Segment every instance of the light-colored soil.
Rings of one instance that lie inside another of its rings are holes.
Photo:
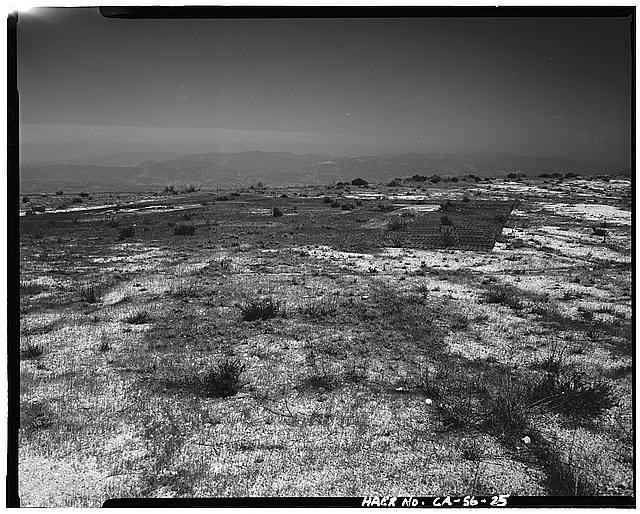
[[[86,210],[24,215],[21,219],[21,420],[19,454],[19,490],[23,506],[99,506],[106,498],[140,496],[314,496],[482,494],[543,495],[573,494],[628,495],[633,487],[631,252],[631,185],[628,181],[575,180],[425,185],[421,187],[319,188],[232,192],[203,192],[180,195],[138,195],[96,194],[82,200]],[[392,247],[369,234],[385,231],[386,214],[377,207],[382,203],[427,214],[445,200],[460,201],[468,195],[477,200],[518,201],[492,251]],[[599,412],[576,412],[531,395],[548,378],[571,379],[607,403]],[[202,386],[204,376],[227,358],[244,365],[237,393],[222,398]],[[241,305],[268,296],[281,306],[279,314],[268,320],[243,321]],[[70,196],[31,195],[31,203],[55,212]],[[174,224],[195,224],[195,235],[175,236]],[[333,209],[324,199],[358,203],[352,210]],[[507,407],[519,412],[509,424],[499,416]],[[136,234],[119,240],[120,229],[133,225]],[[95,285],[95,303],[82,291]],[[274,218],[274,205],[285,215]],[[35,346],[41,355],[26,353]]]

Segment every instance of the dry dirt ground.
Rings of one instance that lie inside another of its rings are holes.
[[[631,184],[625,180],[567,179],[346,188],[294,188],[184,193],[30,195],[22,210],[44,207],[46,212],[21,216],[20,253],[20,376],[19,491],[23,506],[98,506],[109,497],[319,496],[476,494],[549,495],[630,495],[633,487],[631,252]],[[402,240],[407,224],[423,218],[439,225],[446,211],[497,200],[513,203],[499,223],[494,249],[459,250],[454,240],[431,238],[431,249],[388,246]]]

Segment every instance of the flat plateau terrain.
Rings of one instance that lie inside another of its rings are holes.
[[[631,187],[629,180],[567,179],[419,184],[407,182],[400,186],[278,188],[182,193],[66,193],[29,196],[20,219],[20,401],[19,488],[23,506],[97,506],[110,497],[331,496],[378,495],[628,495],[633,493]]]

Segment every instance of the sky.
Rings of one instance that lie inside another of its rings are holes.
[[[630,18],[460,18],[332,19],[139,20],[103,18],[96,8],[44,8],[21,13],[18,22],[18,78],[22,162],[49,162],[134,151],[169,151],[193,153],[254,150],[353,155],[417,152],[469,153],[476,152],[569,157],[600,166],[630,166],[632,84]]]

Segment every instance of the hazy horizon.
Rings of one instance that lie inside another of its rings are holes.
[[[492,18],[141,20],[106,19],[94,8],[38,8],[20,16],[18,26],[18,84],[20,96],[21,162],[56,162],[121,153],[158,151],[188,153],[274,151],[350,156],[413,153],[503,153],[539,157],[564,157],[603,167],[629,167],[631,155],[631,61],[630,18]]]

